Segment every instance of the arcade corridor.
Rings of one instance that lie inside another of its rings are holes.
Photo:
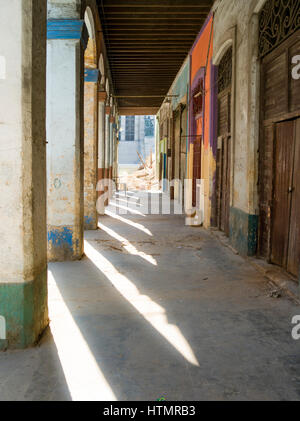
[[[156,400],[163,397],[167,400],[300,400],[300,364],[298,343],[291,338],[291,319],[299,307],[286,297],[278,299],[270,297],[271,288],[266,280],[242,258],[220,243],[210,231],[185,226],[182,216],[133,214],[117,215],[114,206],[109,206],[98,230],[85,232],[85,258],[76,262],[50,263],[49,268],[49,289],[50,325],[36,348],[20,351],[9,351],[0,354],[0,400]]]
[[[300,0],[0,0],[0,401],[21,400],[175,401],[196,400],[300,400]],[[131,149],[138,167],[124,178],[119,165]],[[151,153],[136,146],[151,137]],[[176,211],[169,213],[170,202]]]

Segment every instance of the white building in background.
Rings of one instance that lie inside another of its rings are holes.
[[[138,156],[138,152],[144,160],[151,154],[155,154],[155,116],[120,116],[120,122],[119,149],[118,153],[119,165],[119,170],[135,170],[141,162]]]

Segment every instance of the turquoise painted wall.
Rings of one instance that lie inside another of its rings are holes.
[[[188,58],[185,63],[181,70],[178,74],[172,88],[171,94],[179,96],[172,98],[172,106],[173,110],[175,110],[183,97],[186,95],[187,100],[186,106],[189,107],[189,95],[190,73],[190,59]],[[185,134],[186,138],[186,151],[188,151],[188,140],[189,126],[188,128],[189,120],[187,116],[187,125]],[[186,169],[188,168],[188,164],[187,160],[188,154],[186,154]],[[189,111],[187,107],[187,115],[188,117]]]
[[[171,92],[172,95],[178,95],[178,97],[172,98],[172,105],[173,111],[177,107],[181,99],[184,95],[188,94],[188,90],[190,71],[189,60],[187,60],[184,66],[177,76],[177,77]]]

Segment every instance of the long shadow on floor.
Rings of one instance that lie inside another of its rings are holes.
[[[178,250],[174,259],[174,250],[169,246],[156,257],[157,267],[146,261],[139,255],[132,255],[103,247],[103,242],[108,241],[107,234],[102,232],[98,239],[89,238],[86,245],[91,258],[79,262],[50,265],[50,268],[63,298],[87,343],[103,374],[118,400],[152,400],[164,395],[167,400],[293,399],[298,398],[300,394],[296,384],[291,385],[292,373],[300,368],[296,344],[291,342],[290,337],[284,326],[284,317],[289,316],[286,305],[279,306],[257,296],[259,292],[257,281],[253,282],[254,270],[248,269],[240,257],[232,255],[209,239],[205,239],[205,247],[200,257],[189,250]],[[120,225],[114,224],[113,229],[124,235]],[[142,246],[145,253],[150,253],[148,247]],[[208,273],[210,277],[209,282],[204,282]]]
[[[194,398],[187,367],[189,364],[183,356],[145,319],[141,313],[112,286],[108,277],[101,273],[90,260],[85,259],[81,263],[80,272],[75,270],[76,262],[68,277],[64,265],[57,265],[51,266],[51,271],[63,298],[84,337],[106,380],[118,400],[155,400],[164,395],[169,398],[180,399],[184,390]],[[137,299],[144,299],[141,295],[137,297]]]
[[[261,277],[240,256],[236,256],[219,244],[207,231],[184,226],[184,217],[167,215],[114,215],[100,217],[100,231],[86,233],[86,253],[88,257],[79,262],[50,265],[50,269],[63,298],[89,349],[109,386],[118,400],[151,400],[163,396],[169,400],[183,400],[296,399],[300,397],[299,380],[292,382],[300,367],[300,360],[295,341],[291,341],[290,333],[286,326],[295,308],[284,301],[279,303],[267,300]]]
[[[57,349],[49,326],[44,333],[37,347],[24,350],[4,352],[0,356],[0,401],[70,401],[71,397],[61,364]]]

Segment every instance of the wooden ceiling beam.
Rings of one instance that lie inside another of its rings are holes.
[[[107,54],[111,70],[115,94],[127,98],[116,98],[120,107],[134,108],[133,113],[142,107],[159,107],[163,100],[187,55],[213,4],[213,0],[97,0],[100,17],[102,24],[104,40],[107,47]],[[157,95],[161,98],[149,97],[149,95]],[[138,98],[132,98],[133,95],[142,97]]]
[[[187,17],[167,18],[164,16],[159,17],[155,17],[151,15],[149,17],[143,16],[145,17],[139,17],[134,14],[129,17],[121,19],[116,17],[117,18],[106,18],[106,26],[115,25],[122,25],[127,26],[130,24],[131,26],[135,25],[139,26],[144,25],[153,25],[153,21],[157,22],[157,25],[166,25],[170,26],[174,25],[178,25],[182,22],[184,26],[197,26],[205,19],[201,17],[195,18],[195,16]]]
[[[156,115],[158,111],[158,107],[119,107],[119,114],[122,115]]]
[[[202,16],[206,17],[209,12],[209,9],[205,7],[203,8],[192,8],[184,7],[174,9],[172,8],[168,9],[161,7],[146,8],[140,7],[135,8],[134,12],[127,8],[122,7],[118,8],[114,8],[106,7],[105,12],[105,16],[112,17],[119,16],[119,18],[125,18],[132,15],[143,16],[155,15],[158,16],[172,16],[170,17],[190,15],[197,16]]]
[[[167,7],[173,9],[177,7],[194,7],[199,8],[203,7],[210,8],[212,4],[212,0],[144,0],[143,2],[140,0],[128,0],[125,4],[126,8],[131,7],[141,7],[145,8],[154,7]],[[99,3],[103,2],[104,8],[109,7],[111,8],[123,6],[124,8],[124,0],[98,0],[98,4]]]

